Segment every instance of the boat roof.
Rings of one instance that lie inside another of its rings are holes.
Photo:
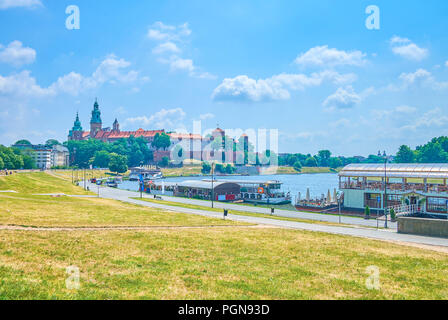
[[[213,180],[216,182],[224,182],[242,184],[284,184],[280,181],[276,180],[260,181],[256,181],[252,180],[253,181],[245,180],[226,180],[221,179],[217,180]],[[211,179],[205,179],[202,181],[211,181]]]
[[[384,164],[351,164],[343,168],[339,173],[339,177],[382,177],[386,174],[388,178],[418,178],[441,179],[448,179],[448,163],[434,163],[432,164],[387,164],[386,169]]]
[[[174,186],[183,187],[195,188],[204,189],[212,189],[212,183],[210,179],[210,181],[196,180],[189,180],[187,181],[177,182],[173,182],[169,183],[162,181],[157,181],[153,183],[156,185]],[[238,184],[232,181],[214,181],[213,184],[213,188],[215,188],[222,185],[229,184],[234,184],[238,185]]]

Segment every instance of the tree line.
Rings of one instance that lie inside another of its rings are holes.
[[[0,171],[5,169],[9,170],[30,169],[36,169],[36,164],[33,158],[29,155],[24,153],[20,150],[16,148],[6,147],[0,144]]]

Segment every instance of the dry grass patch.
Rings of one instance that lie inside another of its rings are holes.
[[[123,231],[79,232],[19,232],[5,231],[0,233],[0,297],[11,299],[189,299],[448,299],[448,255],[383,242],[317,233],[278,229],[240,229],[227,229],[193,230],[164,230],[133,232]],[[75,265],[81,269],[81,288],[78,292],[65,289],[65,267]],[[379,266],[381,290],[368,290],[365,285],[367,274],[365,268],[372,265]]]

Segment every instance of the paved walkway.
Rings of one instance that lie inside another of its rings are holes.
[[[280,217],[295,218],[307,220],[320,221],[324,222],[339,223],[339,216],[331,214],[324,214],[287,210],[279,209],[275,209],[275,215]],[[214,205],[215,208],[227,209],[231,210],[265,214],[270,215],[271,213],[270,208],[250,206],[244,205],[215,202]],[[158,196],[166,201],[188,204],[197,205],[207,207],[211,207],[211,201],[200,200],[167,196]],[[375,219],[367,220],[357,217],[341,216],[341,223],[346,224],[364,226],[373,227],[377,227],[377,222]],[[392,229],[397,229],[397,224],[394,222],[388,221],[388,227]],[[133,195],[133,197],[139,197],[139,193],[130,191]],[[153,198],[153,195],[143,194],[144,198]],[[379,221],[379,226],[384,228],[384,220]],[[91,190],[96,191],[91,188]]]
[[[358,227],[333,226],[313,223],[306,223],[273,219],[229,214],[228,219],[236,221],[294,229],[306,230],[359,237],[389,241],[419,244],[448,247],[448,239],[401,234],[397,233],[395,229],[381,229],[377,230],[372,228]],[[138,197],[138,193],[118,189],[101,187],[100,190],[100,197],[113,199],[144,206],[185,213],[218,218],[223,218],[222,214],[218,212],[185,208],[132,199],[132,197]],[[242,206],[236,205],[238,211],[242,211]],[[307,219],[300,215],[297,215],[293,217]],[[347,218],[344,218],[343,223],[347,224]],[[96,191],[97,189],[90,186],[91,190]],[[173,201],[170,197],[166,200]],[[202,200],[199,204],[203,205]],[[258,210],[263,208],[254,208]]]

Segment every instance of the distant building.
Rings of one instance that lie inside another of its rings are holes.
[[[50,146],[44,145],[26,145],[14,145],[11,147],[17,148],[21,150],[26,154],[32,157],[38,169],[47,170],[53,167],[60,166],[60,167],[69,165],[69,150],[65,147],[61,145]]]
[[[148,144],[148,147],[153,150],[154,156],[154,162],[158,163],[164,156],[174,161],[191,160],[207,161],[214,160],[222,162],[245,164],[248,162],[247,155],[249,148],[249,137],[244,134],[237,140],[232,139],[229,146],[225,150],[225,131],[219,128],[215,129],[209,137],[204,137],[199,134],[167,132],[163,129],[157,130],[145,130],[141,128],[135,131],[121,131],[119,123],[116,118],[111,128],[103,128],[102,124],[101,113],[98,102],[99,101],[95,101],[91,115],[90,126],[90,131],[84,131],[77,113],[72,129],[69,131],[68,140],[82,141],[83,140],[94,139],[109,143],[112,143],[120,139],[126,139],[132,136],[136,138],[143,137]],[[152,145],[156,135],[166,133],[170,137],[171,145],[167,150],[155,150]],[[241,141],[245,145],[242,151],[236,151],[235,145]],[[222,146],[213,145],[213,141],[218,138],[222,138]]]

